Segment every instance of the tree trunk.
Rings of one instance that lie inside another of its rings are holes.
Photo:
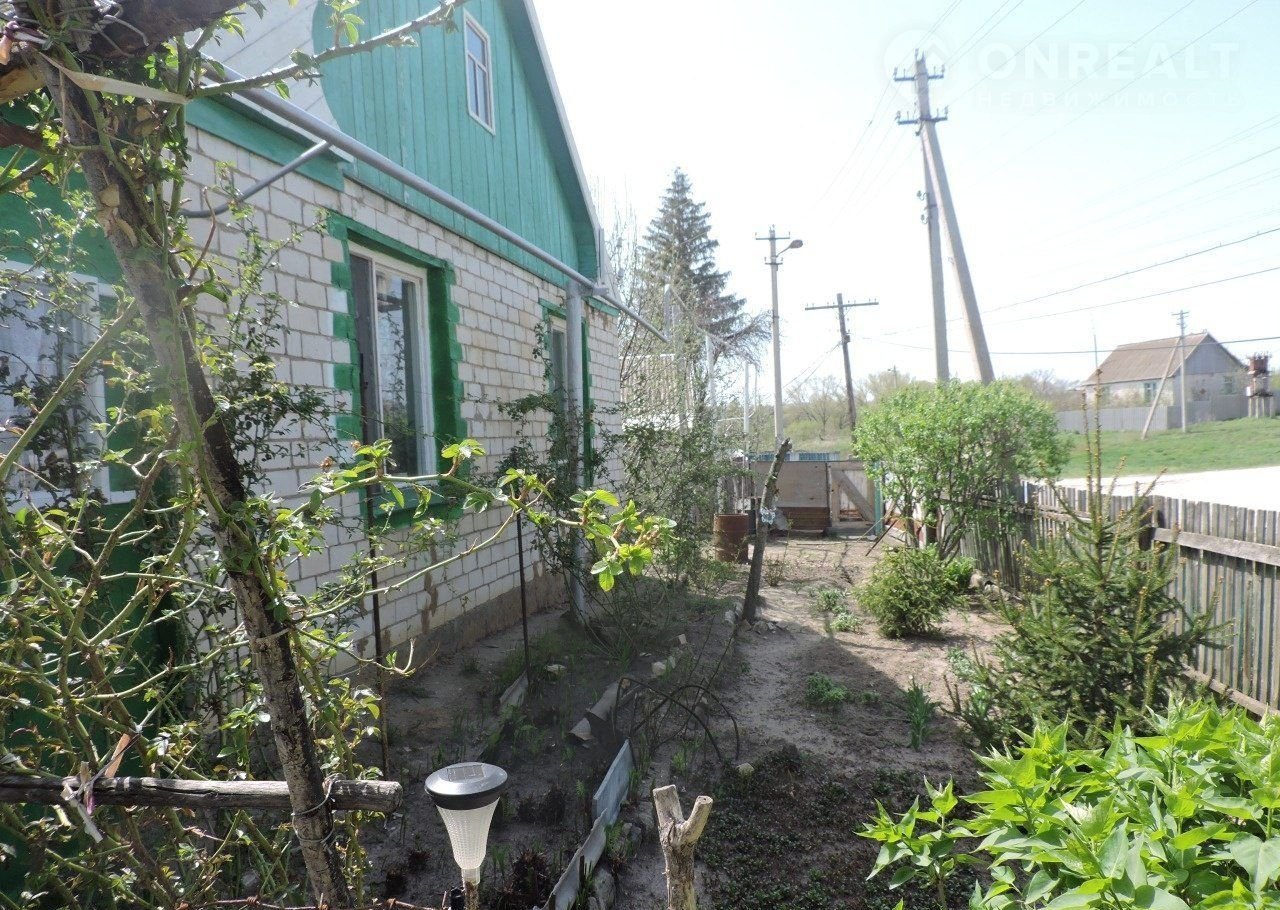
[[[743,620],[748,623],[756,621],[758,611],[758,604],[764,554],[767,543],[767,529],[761,513],[757,513],[757,520],[755,545],[753,550],[748,583],[743,606]],[[781,466],[791,449],[791,442],[789,438],[783,441],[777,451],[767,479],[760,512],[767,508],[773,508]]]
[[[687,820],[683,816],[676,786],[670,785],[653,790],[653,794],[658,827],[658,833],[666,868],[668,910],[697,910],[694,871],[694,848],[707,823],[713,800],[706,796],[698,796]]]
[[[135,296],[151,342],[158,370],[168,387],[181,437],[192,449],[219,554],[248,633],[250,650],[270,716],[270,726],[289,791],[293,821],[311,884],[319,902],[342,905],[351,903],[337,850],[332,842],[332,818],[300,687],[285,608],[270,580],[274,567],[263,566],[252,524],[243,517],[247,495],[227,429],[216,412],[214,399],[192,342],[178,291],[181,283],[170,269],[166,248],[143,204],[100,144],[115,142],[115,136],[100,136],[86,95],[47,61],[40,61],[41,75],[60,113],[67,141],[85,150],[79,156],[88,186],[101,206],[99,219],[122,269],[125,283]]]

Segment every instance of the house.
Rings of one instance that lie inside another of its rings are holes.
[[[323,80],[298,84],[288,101],[245,95],[189,103],[189,205],[195,210],[226,201],[228,180],[241,189],[268,181],[252,198],[254,224],[268,237],[281,238],[300,226],[324,224],[281,251],[265,290],[297,303],[287,308],[277,373],[296,385],[318,388],[333,396],[339,411],[332,426],[300,426],[282,432],[284,444],[390,436],[401,472],[434,472],[440,447],[462,438],[478,438],[489,452],[477,469],[493,470],[520,438],[521,428],[499,405],[530,394],[579,395],[591,420],[582,442],[605,430],[618,397],[618,309],[608,303],[598,224],[530,0],[472,0],[457,17],[458,29],[427,28],[412,47],[387,47],[326,63]],[[384,650],[421,637],[462,643],[519,620],[517,541],[511,532],[492,547],[381,598],[377,606]],[[226,37],[215,55],[232,69],[253,75],[288,63],[292,50],[331,46],[328,6],[318,0],[271,4],[261,21],[246,12],[244,38]],[[330,527],[325,551],[291,567],[301,590],[314,590],[366,547],[364,501],[347,497],[344,528]],[[287,497],[318,471],[324,454],[316,445],[293,445],[265,466],[268,484]],[[363,4],[364,32],[371,35],[431,10],[434,0]],[[197,235],[213,223],[212,247],[234,257],[246,240],[228,218],[191,212]],[[529,551],[533,607],[564,599],[565,589]],[[0,321],[0,350],[13,356],[42,343],[25,328]],[[119,273],[101,242],[89,255],[104,295]],[[501,517],[488,513],[463,520],[458,537],[469,541],[497,529]],[[0,199],[0,229],[30,226],[23,202]],[[371,658],[373,617],[359,617],[355,648]],[[127,501],[130,495],[104,474],[100,484],[110,500]],[[545,442],[550,423],[544,412],[526,431]],[[37,358],[24,368],[32,379],[57,358]],[[379,154],[404,171],[354,151],[357,145]],[[57,205],[56,194],[40,185],[40,204]],[[199,306],[216,318],[218,303],[203,299]],[[408,520],[412,508],[392,514],[392,521]],[[423,566],[412,561],[399,572],[412,573]]]
[[[1151,426],[1155,430],[1181,427],[1183,371],[1186,375],[1186,420],[1190,424],[1243,417],[1246,413],[1245,366],[1208,332],[1194,334],[1137,342],[1117,347],[1083,383],[1083,388],[1093,393],[1088,400],[1097,401],[1103,430],[1142,429],[1154,405]],[[1078,411],[1059,414],[1060,423],[1067,429],[1081,430],[1082,416]]]

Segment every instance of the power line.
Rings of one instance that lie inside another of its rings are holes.
[[[1028,321],[1034,319],[1045,319],[1053,317],[1089,311],[1166,296],[1173,294],[1221,284],[1269,273],[1280,271],[1280,265],[1250,272],[1238,274],[1177,288],[1122,299],[1099,304],[1076,307],[1050,313],[1004,320],[1000,320],[995,324],[1007,324]]]
[[[1011,55],[1010,62],[1017,58],[1046,34],[1083,5],[1089,0],[1078,0],[1078,2],[1055,20],[1050,25],[1043,29]],[[995,70],[993,70],[950,100],[954,103],[965,97],[994,75]]]
[[[894,84],[891,76],[885,79],[885,85],[868,119],[847,156],[819,198],[819,201],[827,196],[845,172],[864,143],[874,124],[881,107],[889,96]],[[940,26],[964,0],[954,0],[932,24],[921,41],[922,45],[926,44]]]
[[[992,355],[1005,356],[1073,356],[1094,354],[1096,349],[1065,350],[1011,351],[992,351]],[[1223,345],[1232,345],[1280,340],[1280,336],[1264,336],[1260,337],[1218,341]],[[1125,351],[1140,351],[1147,350],[1168,351],[1169,344],[1157,345],[1143,345],[1124,345]],[[932,350],[932,347],[884,340],[886,345],[916,350]],[[967,351],[950,349],[950,353],[967,353]],[[884,339],[865,339],[869,340],[882,340]]]
[[[1006,160],[1005,165],[1033,150],[1055,135],[1072,125],[1154,71],[1158,66],[1166,64],[1209,35],[1221,28],[1258,3],[1261,0],[1249,0],[1244,5],[1167,56],[1161,61],[1155,61],[1141,73],[1102,98],[1092,103],[1072,119],[1039,139],[1030,146]]]
[[[986,312],[993,313],[1044,300],[1172,264],[1241,244],[1255,239],[1280,232],[1280,225],[1262,230],[1246,236],[1227,241],[1144,266],[1131,269],[1086,282],[991,308]],[[904,334],[926,327],[923,323],[915,326],[886,333],[885,336]],[[961,317],[953,317],[950,322],[958,321]]]
[[[1197,250],[1145,266],[1121,272],[1034,297],[1021,300],[993,308],[988,312],[996,312],[1062,295],[1175,263],[1244,243],[1261,237],[1280,232],[1280,225],[1256,232],[1250,235]]]
[[[989,29],[983,33],[983,29],[1013,0],[1003,0],[999,7],[979,25],[961,44],[952,59],[948,62],[953,65],[970,52],[987,34],[1021,6],[1025,0],[1019,0]]]
[[[1115,51],[1097,66],[1055,95],[1047,102],[1037,109],[1037,113],[1048,109],[1076,86],[1096,75],[1120,55],[1127,52],[1189,7],[1198,0],[1188,0],[1183,5],[1148,29],[1128,44]],[[996,146],[1002,144],[1004,139],[1022,127],[1021,123],[1011,128],[980,150],[979,155]],[[988,176],[1003,170],[1003,165],[998,170],[989,172]]]

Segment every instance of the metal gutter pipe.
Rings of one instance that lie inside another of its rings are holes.
[[[442,190],[383,154],[266,89],[247,88],[240,90],[237,94],[264,110],[378,170],[490,232],[590,290],[591,294],[617,308],[659,338],[666,341],[666,336],[635,310],[618,300],[612,289],[598,283],[471,206]],[[244,78],[228,68],[223,69],[232,80]]]

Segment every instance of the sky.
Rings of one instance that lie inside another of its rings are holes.
[[[1011,376],[1042,369],[1077,382],[1115,345],[1177,335],[1176,311],[1187,310],[1187,331],[1209,330],[1222,342],[1280,336],[1280,62],[1272,40],[1280,31],[1280,0],[918,0],[697,0],[661,5],[593,0],[534,0],[566,111],[604,225],[630,211],[643,229],[677,166],[685,170],[710,214],[721,266],[753,312],[770,309],[767,243],[754,239],[772,226],[805,242],[785,255],[780,277],[783,377],[789,387],[811,376],[842,375],[834,311],[805,312],[836,297],[881,302],[854,312],[854,378],[887,369],[933,379],[934,361],[927,232],[922,220],[923,166],[919,138],[894,117],[915,115],[914,87],[891,78],[910,67],[917,48],[944,77],[930,83],[942,154],[996,373]],[[954,272],[945,260],[952,375],[977,377]],[[1237,355],[1280,350],[1278,339],[1228,345]],[[770,372],[758,388],[769,399]]]

